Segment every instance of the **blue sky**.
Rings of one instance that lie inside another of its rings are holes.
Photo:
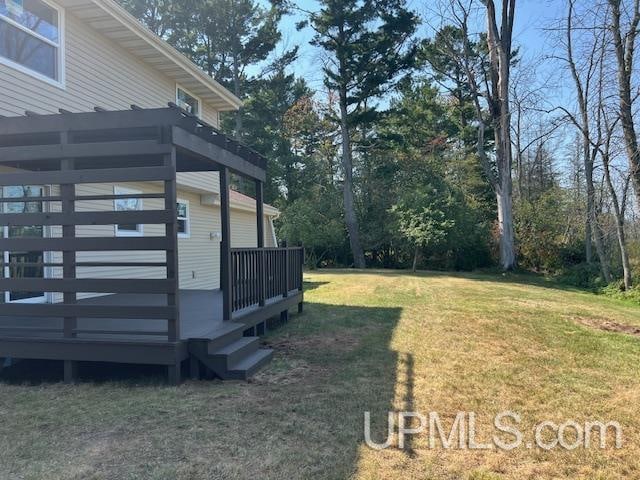
[[[520,48],[524,59],[532,59],[542,56],[551,48],[544,32],[543,28],[550,25],[554,19],[560,18],[565,8],[563,0],[518,0],[516,7],[516,23],[514,33],[514,39]],[[313,35],[312,31],[308,28],[302,31],[296,31],[295,24],[304,17],[300,14],[286,17],[282,22],[283,42],[279,50],[290,48],[296,44],[300,45],[300,58],[293,67],[297,75],[305,78],[313,88],[318,89],[322,87],[322,77],[320,55],[317,50],[308,44]],[[430,0],[409,0],[409,6],[423,16],[427,20],[421,28],[421,35],[429,36],[432,31],[432,26],[437,20],[429,11]],[[303,10],[314,11],[318,9],[318,3],[314,0],[297,0],[296,4]]]

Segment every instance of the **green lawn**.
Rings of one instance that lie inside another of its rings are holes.
[[[288,324],[270,333],[266,341],[276,349],[275,361],[249,383],[188,382],[177,388],[165,386],[160,371],[150,370],[130,379],[85,382],[71,387],[56,382],[58,372],[39,371],[31,385],[21,385],[20,365],[0,383],[0,479],[304,479],[381,478],[452,479],[640,478],[640,337],[601,330],[602,325],[640,326],[640,307],[564,288],[525,276],[506,276],[324,271],[308,274],[305,315],[292,315]],[[386,429],[386,412],[392,410],[437,411],[445,423],[452,421],[457,411],[477,412],[479,442],[490,438],[494,414],[508,409],[522,416],[521,430],[526,434],[542,420],[615,420],[624,427],[624,448],[560,450],[518,449],[509,452],[431,449],[424,434],[411,439],[410,449],[371,450],[363,442],[363,411],[372,411],[374,439],[381,441]]]

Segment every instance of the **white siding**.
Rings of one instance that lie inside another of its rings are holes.
[[[144,108],[165,107],[169,101],[175,101],[176,83],[166,76],[149,66],[109,39],[84,24],[70,13],[66,14],[66,84],[64,89],[47,83],[10,67],[0,64],[0,89],[3,93],[0,105],[0,115],[8,116],[23,115],[26,109],[39,113],[57,113],[59,108],[75,112],[92,111],[94,106],[115,110],[129,109],[132,103]],[[180,173],[177,180],[183,185],[205,191],[219,192],[218,174],[214,172]],[[202,119],[218,127],[218,112],[211,105],[202,102]]]
[[[170,101],[175,101],[176,84],[172,80],[135,57],[126,50],[84,24],[70,13],[66,14],[66,43],[65,56],[66,84],[64,88],[54,86],[7,66],[0,64],[0,84],[2,88],[3,96],[0,106],[0,115],[22,115],[26,109],[41,113],[57,113],[58,109],[62,108],[72,111],[91,111],[95,105],[110,109],[128,109],[132,103],[145,108],[164,107]],[[208,104],[203,103],[203,119],[214,125],[218,125],[218,112]]]

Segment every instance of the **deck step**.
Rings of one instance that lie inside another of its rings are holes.
[[[246,327],[242,323],[228,322],[224,322],[224,324],[217,329],[212,337],[208,338],[208,351],[213,352],[228,345],[238,339],[243,338],[243,333]]]
[[[239,362],[253,353],[258,349],[261,340],[257,337],[242,337],[237,340],[219,349],[212,349],[209,347],[208,352],[212,357],[221,359],[226,361],[226,366],[228,367]]]
[[[272,360],[273,354],[273,349],[259,349],[230,368],[226,373],[225,379],[233,379],[246,380],[258,371],[262,367]]]

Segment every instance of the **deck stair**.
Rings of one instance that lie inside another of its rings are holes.
[[[256,336],[242,336],[247,327],[242,323],[226,322],[224,326],[216,330],[213,338],[199,339],[190,339],[189,344],[190,355],[218,377],[224,379],[246,380],[271,360],[274,352],[270,349],[260,348],[260,339]]]

